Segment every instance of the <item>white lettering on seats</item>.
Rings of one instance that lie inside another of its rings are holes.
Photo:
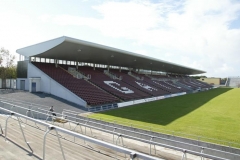
[[[157,82],[153,81],[155,83],[159,85],[168,89],[172,89],[171,88]]]
[[[111,81],[104,81],[104,83],[117,90],[123,93],[128,94],[134,93],[135,92],[131,90],[126,87],[120,87],[120,83],[119,85],[117,82]],[[117,87],[118,85],[119,87]]]
[[[146,89],[150,91],[154,91],[153,90],[157,91],[157,89],[142,83],[135,81],[139,86]]]

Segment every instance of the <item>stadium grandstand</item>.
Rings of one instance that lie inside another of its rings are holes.
[[[229,159],[238,160],[240,156],[238,148],[232,148],[239,143],[229,143],[220,139],[222,146],[208,141],[204,141],[204,137],[200,137],[192,134],[181,133],[192,137],[181,136],[174,130],[154,130],[151,123],[145,120],[146,128],[141,128],[127,119],[127,125],[119,123],[114,120],[104,122],[104,119],[91,117],[91,113],[140,103],[151,104],[147,102],[196,92],[200,93],[177,97],[175,99],[201,94],[205,94],[214,90],[206,92],[198,92],[212,89],[211,85],[192,78],[189,75],[206,73],[203,71],[137,54],[65,36],[16,50],[20,55],[17,70],[17,82],[6,81],[7,85],[16,84],[17,91],[6,90],[0,97],[0,135],[5,139],[0,139],[0,150],[7,153],[14,150],[15,154],[0,154],[0,159],[77,159],[147,159],[152,160],[175,159],[208,159],[225,160]],[[171,118],[175,120],[184,115],[188,115],[189,111],[197,110],[195,105]],[[212,96],[205,96],[204,103]],[[49,106],[54,106],[55,110],[49,110]],[[167,116],[170,124],[172,119]],[[173,110],[169,107],[172,115]],[[121,109],[132,109],[129,107]],[[21,90],[29,91],[30,93]]]
[[[191,68],[141,55],[85,41],[64,36],[59,38],[37,44],[16,50],[20,54],[17,69],[17,89],[26,90],[30,92],[41,92],[48,93],[85,107],[113,104],[116,106],[121,103],[131,101],[154,100],[161,99],[165,96],[180,95],[196,91],[205,90],[211,88],[212,86],[189,77],[188,75],[201,74],[206,72]]]
[[[236,88],[240,88],[240,77],[234,76],[236,77],[232,76],[230,77],[228,77],[226,82],[226,86]]]

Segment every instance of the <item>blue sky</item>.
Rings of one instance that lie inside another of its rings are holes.
[[[0,3],[1,8],[0,13],[0,46],[10,50],[11,53],[15,53],[16,49],[65,35],[71,37],[101,44],[145,55],[175,63],[207,71],[206,77],[215,77],[240,76],[240,0],[183,0],[179,1],[167,0],[152,1],[136,0],[131,1],[103,0],[88,0],[53,0],[49,1],[37,0],[1,0]]]

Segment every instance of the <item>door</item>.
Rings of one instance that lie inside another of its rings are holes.
[[[32,82],[32,92],[36,92],[36,82]]]
[[[20,90],[25,90],[25,80],[21,80],[20,83]]]

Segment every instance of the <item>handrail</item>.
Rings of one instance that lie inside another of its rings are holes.
[[[72,110],[63,109],[62,114],[65,112],[68,113],[72,113],[70,114],[75,113],[77,114],[77,115],[81,113],[81,112],[72,111]]]
[[[49,124],[45,122],[43,122],[39,120],[33,119],[35,118],[28,117],[24,115],[20,114],[19,113],[8,110],[1,107],[0,106],[0,110],[7,112],[8,112],[12,115],[15,115],[19,117],[24,118],[31,121],[42,125],[49,128],[49,129],[54,130],[79,138],[101,146],[109,148],[122,153],[129,154],[132,159],[137,158],[139,158],[149,160],[160,160],[160,158],[158,158],[141,153],[122,147],[106,142],[83,135],[77,133],[60,127]],[[222,160],[224,159],[220,159],[218,160]],[[46,131],[45,135],[47,133]]]
[[[4,97],[4,99],[0,97],[0,100],[7,101],[9,101],[13,103],[25,104],[30,105],[35,105],[41,107],[49,108],[49,106],[47,106],[39,104],[29,102],[18,100],[14,100],[14,101],[9,99],[9,98]]]
[[[100,123],[92,121],[89,121],[89,119],[87,120],[81,118],[73,117],[68,115],[67,117],[72,118],[76,120],[80,120],[85,122],[89,122],[93,123],[97,125],[101,125],[107,127],[111,127],[115,128],[117,127],[107,125]],[[42,109],[40,108],[36,108],[43,111],[47,111],[47,113],[40,112],[35,110],[32,111],[35,112],[39,114],[39,113],[44,115],[49,116],[49,110]],[[153,135],[149,135],[139,132],[133,132],[136,133],[142,135],[151,137]],[[16,105],[14,106],[20,108],[28,110],[30,109],[19,106],[16,106]],[[55,112],[53,113],[57,113],[55,114],[60,115],[62,117],[64,117],[64,114],[59,113]],[[128,131],[132,132],[133,131],[127,130],[125,130],[121,128],[117,128],[120,130]],[[172,141],[172,140],[159,137],[160,138],[165,140]],[[184,142],[174,141],[175,142],[179,143],[183,143]],[[204,147],[207,149],[209,149],[213,150],[215,149],[209,148]],[[185,143],[184,144],[192,145],[193,144]],[[11,105],[13,104],[7,103],[5,103]],[[226,153],[233,154],[229,152],[228,152]],[[71,121],[74,123],[75,123],[75,121]],[[220,152],[223,152],[219,150],[217,150]],[[186,134],[189,135],[191,134]],[[190,135],[193,136],[195,135]],[[221,141],[224,142],[226,141]]]
[[[127,130],[129,129],[118,128],[113,126],[107,125],[100,123],[87,120],[79,118],[74,118],[77,120],[81,120],[87,122],[93,123],[97,125],[103,125],[101,126],[112,128],[116,133],[116,130],[121,130],[125,132],[129,132],[141,135],[142,136],[149,136],[147,137],[152,138],[164,140],[172,142],[180,143],[181,144],[185,144],[190,146],[197,147],[200,149],[204,148],[207,149],[214,151],[223,152],[221,153],[226,153],[234,155],[240,156],[240,155],[224,151],[221,151],[216,149],[205,147],[204,147],[197,145],[191,144],[184,142],[173,140],[165,138],[155,136],[139,132],[135,131]],[[129,138],[136,140],[137,140],[148,143],[150,141],[143,139],[142,139],[127,135],[123,134],[121,134],[122,137]],[[104,131],[108,133],[113,133],[113,132],[108,130],[99,128],[100,127],[89,126],[91,125],[81,124],[86,127],[91,127],[98,130]],[[163,145],[156,142],[152,142],[152,144],[159,145]],[[73,118],[75,117],[68,116],[68,117]],[[77,122],[72,122],[75,123]]]
[[[230,155],[240,156],[240,155],[224,151],[222,151],[215,149],[204,147],[196,145],[178,141],[168,139],[160,137],[158,137],[146,134],[139,132],[129,130],[112,126],[107,125],[96,122],[91,121],[74,117],[69,116],[67,117],[73,118],[76,120],[76,122],[68,119],[68,121],[73,123],[77,125],[81,125],[86,127],[91,128],[102,131],[112,134],[118,130],[127,131],[133,133],[139,134],[143,136],[147,136],[152,139],[152,138],[165,140],[167,141],[174,142],[182,144],[186,144],[190,146],[197,147],[200,149],[208,149],[213,151],[217,151],[223,153],[232,154]],[[151,141],[151,144],[160,146],[165,147],[176,150],[181,151],[185,150],[185,152],[199,156],[200,156],[207,158],[211,158],[212,155],[206,155],[209,157],[205,157],[206,156],[201,154],[203,153],[196,152],[191,150],[187,150],[182,148],[172,146],[165,144],[154,142]],[[141,141],[147,143],[149,143],[149,140],[139,138],[123,134],[115,133],[119,136],[132,139],[135,140]],[[93,126],[86,124],[90,122],[90,123],[94,123],[97,125],[101,125],[105,127],[109,127],[113,129],[112,130],[108,130]],[[77,120],[80,120],[85,122],[87,123],[83,123],[77,122]],[[18,106],[21,108],[26,108]],[[41,112],[39,112],[42,114],[45,114]],[[56,113],[60,115],[62,114],[58,113]],[[219,157],[218,157],[218,158],[222,159]],[[223,157],[222,160],[224,159]],[[214,158],[213,156],[212,158]]]
[[[34,112],[41,113],[39,114],[47,115],[48,117],[49,113],[49,110],[38,108],[37,108],[38,110],[47,111],[47,113],[39,112],[34,110]],[[81,118],[73,117],[68,115],[67,117],[72,118],[76,120],[81,120],[85,122],[89,122],[89,120],[86,120]],[[172,133],[178,133],[178,132],[173,131],[169,130],[162,130],[164,131]],[[94,123],[98,125],[102,125],[105,126],[104,124],[96,122],[91,121],[91,123]],[[62,113],[53,112],[56,113],[57,115],[61,115],[59,116],[64,117],[64,114]],[[19,106],[15,106],[17,105],[14,106],[20,108],[25,109],[27,110],[28,108],[23,107]],[[188,134],[186,134],[184,135],[195,136],[198,138],[199,138],[199,136]],[[220,140],[217,141],[226,142],[229,144],[229,142]],[[238,143],[234,143],[230,142],[232,144],[236,144]],[[5,103],[11,105],[13,104],[7,103]],[[143,134],[139,132],[137,132],[140,134]],[[71,115],[75,115],[77,114],[73,114]],[[217,139],[213,139],[211,140],[215,140]],[[213,148],[209,148],[207,149],[211,149]],[[70,112],[67,113],[71,114]],[[107,127],[109,127],[108,124]],[[182,133],[180,133],[180,134],[184,134]],[[113,121],[115,122],[114,119]],[[65,108],[64,110],[66,110]],[[74,112],[73,110],[72,112]],[[139,124],[138,126],[140,126]],[[133,127],[132,125],[131,127]],[[116,128],[115,126],[114,128]],[[121,129],[120,127],[119,129]],[[136,131],[135,133],[137,133]],[[74,121],[73,122],[74,124]]]

